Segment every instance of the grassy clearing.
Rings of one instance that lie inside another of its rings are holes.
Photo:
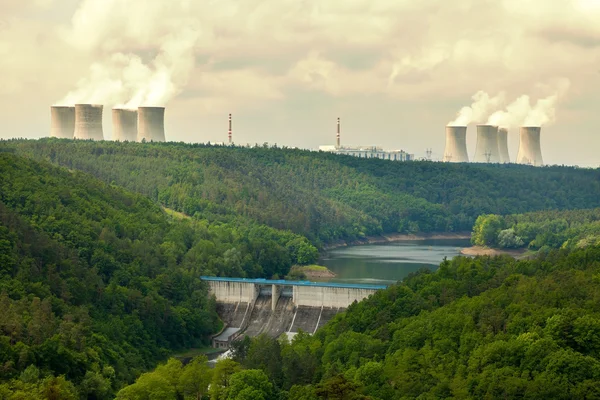
[[[165,212],[170,216],[176,219],[182,220],[192,218],[187,215],[169,208],[163,207],[162,207]]]

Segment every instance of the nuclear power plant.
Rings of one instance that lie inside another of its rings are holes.
[[[51,106],[51,120],[50,135],[51,137],[72,139],[74,135],[75,117],[75,108],[71,106]]]
[[[446,126],[446,144],[443,161],[448,162],[469,162],[466,141],[466,134],[467,126]]]
[[[112,139],[115,141],[136,141],[138,131],[137,126],[137,110],[113,108],[112,112],[113,134]]]
[[[508,130],[505,128],[499,128],[497,136],[498,140],[499,155],[500,159],[500,163],[510,163],[510,158],[508,150]]]
[[[103,140],[102,118],[103,106],[101,105],[85,104],[75,104],[75,118],[74,139],[82,139]]]
[[[103,105],[89,104],[77,104],[73,106],[50,106],[51,116],[50,137],[91,140],[104,140],[103,125]],[[112,139],[116,141],[150,141],[165,142],[164,121],[165,107],[140,107],[136,109],[117,108],[112,108],[112,122],[113,132]]]
[[[520,143],[517,158],[517,163],[522,164],[526,164],[536,166],[543,166],[543,160],[541,150],[541,144],[540,139],[541,127],[520,127]]]
[[[144,140],[146,141],[165,142],[164,119],[165,107],[138,107],[138,118],[137,123],[138,127],[137,140],[140,142]]]

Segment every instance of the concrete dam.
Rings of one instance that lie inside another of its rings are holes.
[[[387,287],[383,285],[351,284],[277,280],[211,277],[204,276],[200,278],[209,284],[211,294],[215,296],[217,303],[217,312],[226,325],[226,329],[213,339],[213,346],[218,347],[228,347],[231,341],[242,335],[256,336],[264,333],[272,337],[277,337],[284,333],[292,335],[301,330],[312,334],[339,312],[344,310],[355,301],[361,301],[377,291]]]

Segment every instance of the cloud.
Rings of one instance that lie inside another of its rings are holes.
[[[498,108],[504,101],[505,97],[505,92],[499,92],[496,96],[492,97],[487,93],[481,90],[472,96],[473,102],[470,106],[466,106],[461,108],[458,113],[456,119],[446,124],[449,126],[466,126],[473,122],[477,123],[482,122],[486,119],[493,110]]]

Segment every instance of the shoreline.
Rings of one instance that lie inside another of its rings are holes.
[[[333,243],[328,244],[323,246],[322,250],[325,251],[343,247],[357,246],[375,244],[391,243],[395,242],[404,241],[435,240],[458,239],[462,240],[471,238],[471,232],[449,232],[447,233],[413,234],[392,233],[375,236],[369,236],[361,240],[350,241],[350,242],[341,240]]]
[[[472,246],[461,250],[460,254],[468,256],[491,256],[508,255],[516,259],[523,257],[527,251],[526,249],[498,249],[479,246]]]

